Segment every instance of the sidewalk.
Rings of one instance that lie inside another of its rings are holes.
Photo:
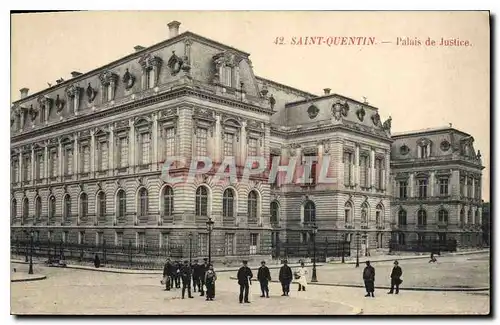
[[[30,274],[23,272],[11,272],[11,282],[18,282],[35,281],[47,279],[45,275],[37,274]]]

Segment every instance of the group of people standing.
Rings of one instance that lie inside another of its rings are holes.
[[[182,299],[185,299],[185,293],[187,289],[189,299],[190,298],[194,298],[191,292],[191,282],[193,285],[193,289],[194,293],[198,289],[200,296],[205,296],[205,287],[206,289],[206,301],[212,301],[215,297],[215,284],[217,277],[212,265],[207,262],[208,258],[205,258],[203,264],[198,264],[198,260],[194,260],[191,265],[186,259],[182,265],[180,261],[171,262],[169,258],[164,266],[162,283],[166,286],[165,290],[169,291],[174,288],[178,289],[182,280]]]
[[[303,262],[294,274],[285,259],[279,273],[279,280],[281,284],[283,293],[282,296],[288,296],[290,291],[290,285],[295,278],[299,286],[297,291],[306,291],[307,281],[306,277],[308,273]],[[250,303],[248,296],[249,296],[249,287],[252,283],[253,274],[251,270],[247,265],[247,261],[243,261],[242,267],[238,270],[237,277],[238,283],[240,287],[239,302],[242,303]],[[257,274],[257,279],[260,284],[261,294],[260,298],[269,298],[269,283],[271,280],[270,270],[266,265],[265,261],[262,261]]]

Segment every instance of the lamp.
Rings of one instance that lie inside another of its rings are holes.
[[[206,223],[207,227],[208,235],[208,261],[210,265],[211,263],[211,234],[213,230],[214,222],[210,217],[209,217]]]

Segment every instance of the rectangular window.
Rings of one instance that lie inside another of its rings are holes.
[[[345,210],[345,223],[349,223],[349,216],[350,210],[346,209]]]
[[[104,239],[103,232],[96,232],[96,245],[99,246],[103,245]]]
[[[481,181],[478,179],[476,179],[475,182],[475,198],[477,199],[481,199]]]
[[[29,181],[31,178],[31,160],[29,156],[25,156],[24,158],[23,165],[24,171],[23,180],[25,181]]]
[[[36,171],[36,175],[37,179],[43,179],[44,177],[44,160],[43,153],[38,153],[37,156],[36,166],[37,170]]]
[[[440,195],[443,196],[447,196],[448,194],[448,189],[449,179],[447,178],[440,178],[439,181]]]
[[[352,168],[351,168],[353,161],[353,154],[350,152],[344,152],[343,158],[344,168],[344,185],[348,186],[351,184],[352,176]]]
[[[65,151],[64,162],[64,175],[69,175],[73,174],[73,153],[71,148],[67,148]]]
[[[204,233],[200,233],[198,237],[199,253],[200,256],[204,256],[208,255],[208,234]]]
[[[420,179],[422,180],[418,180],[419,193],[419,197],[422,198],[426,198],[427,196],[427,179]]]
[[[52,177],[56,177],[58,174],[58,170],[57,172],[58,166],[58,156],[56,151],[52,151],[51,154],[51,175]]]
[[[208,133],[207,129],[203,128],[197,128],[196,133],[196,152],[198,157],[203,157],[207,156],[207,139]]]
[[[230,157],[234,156],[234,134],[229,133],[225,133],[224,148],[224,156],[226,157]]]
[[[12,182],[14,183],[18,181],[18,165],[19,165],[17,160],[13,160],[12,163],[11,168],[12,176],[11,174]]]
[[[140,135],[141,157],[140,162],[141,160],[141,164],[149,164],[150,160],[150,134],[148,133],[144,133]]]
[[[98,162],[97,164],[100,171],[104,171],[108,169],[108,161],[109,157],[108,148],[108,142],[104,141],[100,142],[99,141],[98,148],[97,156],[98,158]]]
[[[248,141],[248,151],[247,155],[249,156],[256,157],[258,154],[258,140],[254,138],[249,138]]]
[[[160,247],[166,249],[168,249],[169,245],[169,234],[167,233],[161,233],[160,236]]]
[[[113,89],[112,91],[112,86],[111,84],[106,86],[106,101],[111,101],[113,98],[112,93]]]
[[[225,255],[227,256],[231,256],[235,255],[234,248],[234,234],[226,234],[225,237]]]
[[[145,246],[145,233],[143,232],[137,232],[136,235],[136,247],[140,248],[144,248]]]
[[[467,196],[468,198],[472,198],[472,179],[469,177],[467,181]]]
[[[128,165],[128,141],[126,137],[123,137],[119,138],[119,157],[118,155],[119,161],[119,167],[127,167]]]
[[[254,233],[250,234],[250,255],[255,255],[257,254],[258,246],[258,238],[259,238],[258,234]]]
[[[165,147],[164,157],[165,159],[169,157],[171,157],[175,155],[175,130],[173,127],[165,130],[164,131],[165,137],[164,141]],[[206,142],[206,138],[205,136],[205,140]]]
[[[465,179],[466,178],[462,177],[460,179],[460,194],[463,196],[465,196]]]
[[[407,195],[408,183],[405,179],[405,181],[399,181],[399,197],[402,198],[407,198]]]
[[[154,88],[155,84],[154,79],[154,73],[153,69],[150,69],[146,71],[146,77],[145,81],[146,83],[145,88],[148,89]]]
[[[90,149],[88,145],[83,145],[82,148],[81,153],[82,151],[82,172],[84,173],[88,173],[90,170]]]
[[[375,159],[375,185],[377,189],[382,189],[383,175],[383,160],[381,159]]]
[[[232,68],[227,66],[224,66],[222,69],[222,78],[221,78],[223,85],[227,86],[228,87],[232,87]]]
[[[120,247],[123,246],[123,232],[116,232],[115,235],[115,245]]]
[[[362,155],[360,158],[360,185],[362,188],[366,188],[368,187],[368,183],[369,163],[369,157],[365,155]]]
[[[309,153],[303,155],[303,159],[302,163],[304,166],[304,173],[306,173],[306,169],[308,169],[308,171],[309,175],[304,175],[304,182],[307,183],[311,184],[315,184],[316,178],[316,172],[317,160],[313,160],[312,158],[307,158],[307,161],[305,157],[313,157],[317,155],[314,153],[309,154]]]

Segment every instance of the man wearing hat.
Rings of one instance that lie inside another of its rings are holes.
[[[261,261],[261,266],[258,270],[258,273],[257,278],[260,284],[262,295],[259,297],[265,297],[269,298],[269,293],[268,282],[272,280],[271,279],[269,268],[265,265],[265,261]]]
[[[238,283],[240,286],[239,302],[242,303],[243,301],[246,303],[250,303],[249,300],[249,285],[251,285],[251,280],[253,276],[251,269],[247,266],[247,262],[245,259],[242,266],[238,271],[237,275]]]
[[[180,275],[182,280],[182,299],[186,298],[185,297],[185,291],[187,287],[188,293],[188,297],[190,298],[194,298],[191,294],[191,285],[192,271],[188,261],[186,259],[181,269]]]
[[[375,269],[370,265],[370,261],[366,261],[366,267],[364,268],[363,275],[363,279],[365,284],[365,288],[367,293],[364,297],[374,297],[374,289],[375,273]]]
[[[164,280],[163,278],[162,283],[163,285],[164,283],[166,287],[165,291],[170,291],[172,282],[172,267],[170,259],[168,258],[164,266],[163,273]]]
[[[290,267],[287,264],[287,260],[283,260],[283,265],[280,269],[279,276],[279,280],[282,286],[283,293],[282,296],[288,296],[289,294],[290,288],[290,284],[293,279],[292,271]]]
[[[192,268],[193,276],[192,274],[193,282],[193,292],[196,292],[196,287],[201,293],[201,287],[200,270],[200,266],[197,259],[196,258],[193,262]]]
[[[208,258],[204,258],[204,264],[199,266],[199,271],[200,285],[199,289],[200,293],[200,296],[204,296],[205,292],[204,293],[205,279],[205,275],[209,268],[208,265]]]
[[[394,292],[394,286],[396,289],[395,294],[399,294],[399,286],[402,282],[401,278],[402,274],[402,270],[397,260],[394,261],[394,266],[391,273],[390,278],[391,276],[391,286],[390,290],[387,294],[393,294]]]

